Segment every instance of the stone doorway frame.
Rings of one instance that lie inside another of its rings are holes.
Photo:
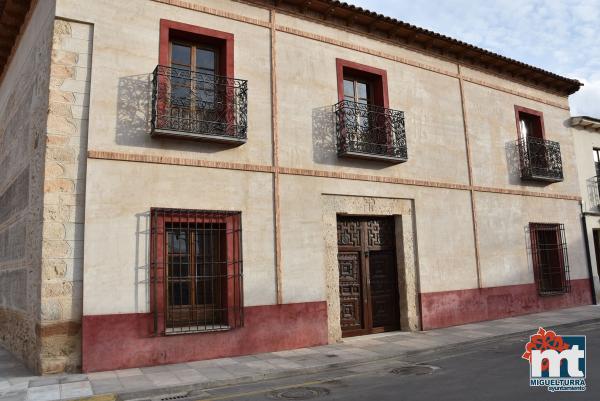
[[[340,320],[339,275],[337,252],[337,216],[342,214],[362,216],[393,216],[395,221],[396,253],[399,294],[400,326],[402,331],[416,331],[420,329],[420,315],[418,298],[419,290],[419,279],[417,262],[415,221],[413,200],[407,199],[346,195],[322,194],[324,238],[325,242],[325,271],[328,325],[328,343],[341,342],[342,336]]]

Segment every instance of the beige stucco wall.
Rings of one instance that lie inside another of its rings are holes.
[[[149,311],[149,262],[149,212],[151,207],[241,211],[243,231],[244,301],[246,306],[272,304],[275,300],[274,289],[273,217],[272,206],[272,179],[269,174],[241,172],[178,166],[169,166],[141,163],[89,160],[87,180],[96,190],[86,192],[86,203],[84,291],[84,315],[127,313],[141,313]]]
[[[272,159],[271,136],[269,29],[199,12],[143,0],[127,1],[103,0],[90,2],[83,8],[78,0],[60,0],[57,4],[57,16],[92,23],[94,27],[94,68],[90,91],[90,149],[136,152],[165,156],[192,157],[213,160],[262,164],[270,164]],[[248,95],[252,100],[248,109],[248,131],[252,133],[252,140],[240,147],[232,148],[217,144],[204,144],[152,138],[148,135],[151,109],[151,74],[158,63],[159,33],[160,19],[166,19],[232,33],[234,37],[235,78],[248,79]],[[241,13],[245,8],[238,4],[224,8]],[[214,1],[205,4],[211,5],[228,3]]]
[[[468,183],[464,136],[458,80],[385,59],[332,45],[319,43],[286,33],[277,34],[277,65],[279,125],[282,146],[280,154],[281,165],[305,168],[314,168],[407,178],[416,178],[464,184]],[[388,79],[389,108],[405,111],[409,161],[400,165],[391,166],[370,161],[342,160],[337,157],[335,137],[335,122],[332,107],[338,100],[336,57],[386,70]],[[311,54],[311,57],[298,58],[298,54]]]
[[[36,333],[40,320],[40,293],[42,238],[43,191],[46,120],[48,105],[50,54],[52,35],[52,17],[54,10],[54,1],[42,1],[31,11],[28,23],[22,34],[0,85],[0,344],[12,352],[31,368],[37,370],[40,362],[39,353],[40,344]]]
[[[470,133],[474,184],[511,189],[520,189],[548,193],[568,194],[577,196],[579,192],[579,181],[575,158],[575,153],[572,132],[567,126],[570,115],[569,111],[524,98],[501,92],[471,83],[465,83],[465,102]],[[550,184],[530,182],[520,180],[518,152],[515,145],[518,138],[514,105],[526,107],[543,112],[545,139],[559,142],[562,157],[564,181]]]
[[[217,10],[198,11],[151,1],[98,0],[83,9],[76,0],[58,0],[57,16],[94,25],[93,58],[90,87],[89,149],[151,156],[170,156],[188,159],[270,165],[272,160],[270,29],[261,25],[226,18],[225,13],[258,19],[262,25],[269,21],[268,11],[231,1],[194,1]],[[453,63],[312,22],[277,13],[278,28],[297,29],[338,41],[337,45],[277,30],[275,51],[280,166],[313,170],[342,172],[465,185],[469,185],[464,129],[457,66]],[[148,312],[148,213],[151,207],[236,210],[242,211],[244,251],[244,289],[246,305],[275,304],[275,248],[272,174],[149,163],[88,159],[84,257],[84,315]],[[323,195],[402,199],[412,203],[419,292],[431,292],[478,287],[470,190],[282,174],[280,180],[282,302],[325,301],[329,295],[325,272],[327,255],[323,234]],[[249,80],[249,112],[248,143],[236,148],[193,142],[150,138],[148,134],[149,108],[149,75],[158,61],[159,20],[163,18],[233,33],[235,37],[235,77]],[[571,133],[563,126],[568,110],[465,81],[464,90],[472,154],[475,185],[576,196],[580,193]],[[374,162],[339,160],[336,155],[331,105],[337,102],[335,61],[337,57],[387,70],[390,107],[405,111],[409,162],[393,166]],[[555,221],[566,225],[573,279],[586,276],[581,264],[584,254],[577,235],[577,201],[475,192],[476,213],[480,222],[481,269],[484,286],[532,283],[524,227],[530,221]],[[561,142],[566,181],[548,186],[520,182],[506,146],[517,139],[514,104],[544,111],[547,138]],[[469,69],[461,69],[465,76],[566,106],[567,99]],[[369,50],[348,49],[341,41]],[[429,69],[444,70],[446,75]]]
[[[565,225],[565,230],[571,279],[579,279],[588,277],[585,247],[579,216],[580,216],[578,202],[514,196],[496,196],[492,194],[477,193],[476,197],[477,203],[478,228],[480,233],[481,268],[483,285],[489,287],[534,282],[533,266],[531,261],[530,240],[527,230],[530,222],[541,223],[561,223]]]

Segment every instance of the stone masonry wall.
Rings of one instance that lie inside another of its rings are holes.
[[[46,373],[81,370],[81,348],[80,327],[82,311],[83,236],[88,115],[92,44],[92,25],[56,19],[54,25],[50,74],[50,84],[44,193],[41,307],[41,322],[39,330],[41,345],[41,372]]]
[[[18,41],[19,46],[13,54],[10,64],[0,82],[0,344],[26,363],[32,370],[39,370],[39,343],[36,330],[40,314],[40,282],[42,238],[42,213],[46,123],[47,119],[50,54],[54,6],[51,1],[39,3],[30,16],[29,23]]]

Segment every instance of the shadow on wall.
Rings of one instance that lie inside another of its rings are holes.
[[[132,146],[144,146],[149,140],[151,114],[152,94],[152,74],[137,75],[119,78],[118,89],[116,139],[117,144]]]
[[[142,74],[119,78],[117,99],[116,136],[116,143],[119,145],[181,151],[192,151],[196,153],[210,154],[228,149],[227,145],[170,138],[151,137],[152,95],[152,74]]]
[[[521,168],[520,170],[521,163],[518,145],[516,141],[510,141],[505,144],[506,159],[509,182],[510,185],[516,185],[534,187],[542,188],[551,184],[551,182],[537,181],[525,181],[521,179]]]
[[[338,157],[337,152],[336,121],[335,113],[332,106],[324,106],[312,109],[312,133],[313,155],[313,161],[317,164],[322,164],[335,166],[361,168],[372,170],[380,170],[391,167],[388,163],[373,160],[347,159]]]
[[[136,214],[136,247],[135,264],[134,268],[135,272],[135,296],[134,303],[136,313],[150,312],[150,257],[149,253],[150,233],[150,212],[145,212]]]

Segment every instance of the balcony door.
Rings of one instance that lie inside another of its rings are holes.
[[[364,77],[346,74],[343,80],[343,97],[347,104],[345,118],[345,123],[348,132],[353,133],[353,136],[347,139],[366,152],[370,153],[387,154],[391,138],[390,131],[390,124],[385,113],[381,110],[382,104],[379,104],[376,94],[376,82]]]
[[[217,74],[219,70],[219,49],[216,47],[177,41],[171,43],[171,86],[170,105],[172,121],[178,120],[184,131],[199,132],[212,132],[217,129],[222,117],[222,102],[219,95],[219,83]]]
[[[526,153],[529,158],[530,168],[535,172],[542,172],[547,170],[549,166],[549,160],[548,151],[544,137],[544,130],[543,121],[541,113],[535,112],[531,110],[518,109],[517,112],[519,132],[521,143],[526,149]]]
[[[340,317],[343,336],[353,336],[399,329],[398,285],[397,277],[394,221],[393,217],[371,217],[339,216],[337,224],[338,236],[338,255],[340,302]]]

